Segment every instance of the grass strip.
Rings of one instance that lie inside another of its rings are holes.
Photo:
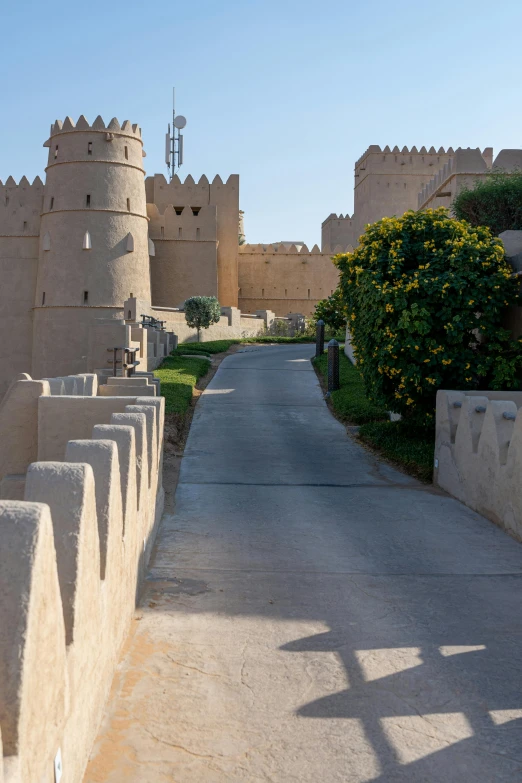
[[[193,394],[193,390],[198,380],[209,371],[210,363],[204,358],[181,358],[174,356],[168,356],[155,372],[155,376],[161,380],[161,393],[165,398],[165,412],[185,414],[190,405]]]
[[[333,410],[338,418],[345,423],[361,425],[370,422],[389,419],[386,409],[381,408],[370,402],[367,398],[362,378],[358,370],[341,351],[339,357],[340,363],[340,389],[331,393],[331,401]],[[312,359],[313,363],[326,382],[327,378],[327,354],[325,353],[320,357]]]
[[[363,442],[376,449],[387,459],[402,466],[409,473],[424,482],[431,483],[433,471],[434,439],[432,434],[413,433],[406,428],[402,422],[379,421],[365,424],[360,427],[358,436]]]
[[[362,378],[358,370],[344,354],[340,352],[340,390],[331,393],[330,400],[333,413],[342,423],[360,425],[358,436],[364,443],[376,450],[385,458],[401,467],[410,474],[427,483],[431,482],[433,469],[434,433],[410,430],[404,421],[390,422],[388,414],[386,410],[370,402],[367,398]],[[327,353],[320,357],[312,360],[314,365],[326,383],[327,377]]]

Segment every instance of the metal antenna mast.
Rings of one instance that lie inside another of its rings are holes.
[[[181,131],[186,125],[186,118],[182,115],[175,115],[175,88],[173,88],[172,129],[170,123],[168,126],[168,132],[166,135],[165,158],[166,163],[169,173],[169,181],[171,181],[176,172],[176,167],[179,168],[183,163],[183,135]]]

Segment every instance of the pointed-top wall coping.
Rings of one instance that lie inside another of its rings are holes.
[[[125,120],[121,125],[117,118],[114,116],[107,126],[102,117],[98,115],[91,126],[82,113],[75,124],[71,117],[67,116],[64,121],[58,120],[51,126],[51,136],[64,132],[79,131],[87,131],[92,130],[96,131],[121,132],[130,135],[135,135],[141,138],[141,130],[137,124],[131,124],[129,120]]]

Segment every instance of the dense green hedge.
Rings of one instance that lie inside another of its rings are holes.
[[[359,371],[341,350],[339,358],[340,369],[340,389],[331,393],[332,406],[338,418],[346,423],[357,425],[380,420],[388,420],[389,417],[385,408],[379,407],[369,401],[366,395],[363,380]],[[326,382],[327,376],[327,356],[326,351],[322,356],[312,359],[313,363]]]
[[[473,226],[488,226],[494,235],[498,235],[506,230],[522,230],[522,172],[518,171],[513,173],[495,172],[483,179],[478,181],[472,189],[467,188],[462,190],[456,197],[452,205],[452,209],[457,219],[466,220]]]
[[[165,413],[185,413],[190,405],[194,388],[198,380],[209,371],[209,360],[202,358],[180,358],[173,355],[165,359],[154,374],[161,382],[161,393],[165,398]]]
[[[506,306],[518,302],[518,285],[505,258],[502,243],[485,227],[471,227],[468,223],[449,218],[445,209],[441,208],[417,213],[411,211],[398,218],[385,218],[368,227],[354,253],[337,255],[342,296],[348,312],[353,346],[369,397],[378,405],[400,413],[412,422],[426,424],[433,420],[436,389],[518,388],[518,374],[522,364],[522,346],[500,325]]]

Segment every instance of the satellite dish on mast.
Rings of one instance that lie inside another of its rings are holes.
[[[186,118],[182,115],[177,115],[174,120],[174,124],[175,128],[179,129],[183,129],[186,125],[187,121]]]

